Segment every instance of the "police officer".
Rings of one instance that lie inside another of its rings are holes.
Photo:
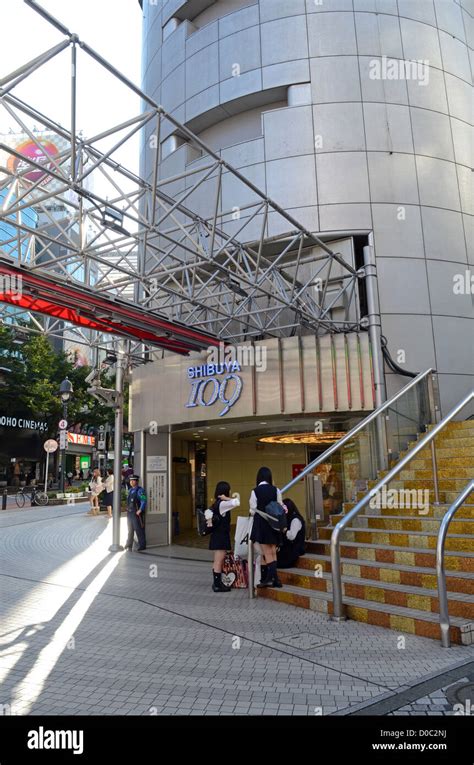
[[[147,500],[145,490],[139,484],[139,476],[133,474],[130,478],[130,488],[127,500],[127,513],[128,535],[125,550],[132,550],[134,533],[136,532],[138,540],[138,545],[137,552],[146,549],[146,540],[144,526],[144,514]]]

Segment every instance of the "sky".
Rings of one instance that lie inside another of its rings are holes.
[[[141,51],[141,25],[142,15],[138,0],[37,0],[39,4],[112,64],[131,81],[140,87]],[[78,99],[77,128],[89,137],[140,113],[140,99],[79,49],[77,65]],[[0,47],[0,79],[24,64],[67,38],[21,0],[1,0],[2,40]],[[70,49],[68,48],[16,87],[13,92],[20,98],[69,129],[71,124],[70,111]],[[138,172],[138,138],[114,157],[133,171]],[[8,133],[10,129],[18,130],[12,118],[0,107],[0,133]],[[30,119],[27,124],[30,128],[34,125]]]

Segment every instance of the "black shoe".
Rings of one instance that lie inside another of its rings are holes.
[[[213,571],[213,575],[214,581],[211,589],[215,592],[228,592],[232,589],[222,583],[222,577],[221,573],[217,573]]]
[[[140,547],[136,548],[136,551],[139,552],[146,550],[146,546],[142,547]]]
[[[263,588],[273,586],[273,578],[269,575],[268,570],[265,576],[265,578],[261,580],[259,584],[257,584],[257,588]]]
[[[278,578],[279,577],[275,577],[272,582],[271,586],[275,588],[282,588],[283,586],[281,582]]]

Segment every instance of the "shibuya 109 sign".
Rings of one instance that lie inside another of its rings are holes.
[[[241,377],[236,373],[241,371],[241,365],[236,360],[228,362],[211,363],[188,368],[187,372],[191,385],[190,395],[186,407],[190,408],[198,406],[210,407],[219,400],[224,406],[219,416],[225,415],[240,397],[243,385]]]

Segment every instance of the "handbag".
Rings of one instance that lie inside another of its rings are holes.
[[[205,511],[199,508],[197,511],[197,529],[199,536],[204,536],[208,535],[212,533],[221,525],[222,517],[214,505],[210,508],[213,512],[212,522],[209,526],[205,515]]]
[[[242,589],[243,588],[248,588],[248,570],[247,561],[233,555],[233,553],[227,553],[223,563],[222,572],[222,580],[225,585],[234,588]]]

